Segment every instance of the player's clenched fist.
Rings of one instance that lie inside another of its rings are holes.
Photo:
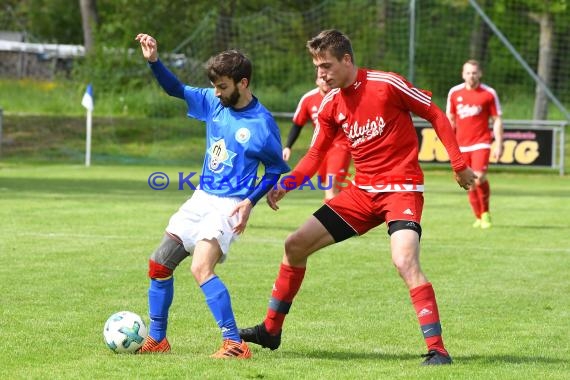
[[[140,43],[143,55],[146,60],[150,62],[154,62],[158,60],[158,54],[157,41],[151,35],[141,33],[134,38]]]

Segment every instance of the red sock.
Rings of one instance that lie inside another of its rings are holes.
[[[471,190],[467,192],[468,196],[469,202],[475,215],[477,219],[480,219],[481,215],[481,208],[480,199],[478,195],[477,187],[475,190]]]
[[[426,283],[410,290],[410,296],[419,321],[420,326],[429,351],[430,350],[436,350],[442,353],[447,354],[441,334],[441,326],[439,318],[439,314],[434,291],[431,283]]]
[[[267,331],[271,334],[277,334],[281,331],[285,317],[289,310],[293,299],[299,290],[305,274],[306,267],[293,267],[285,264],[281,264],[278,276],[274,284],[267,314],[264,322]]]
[[[478,196],[481,207],[481,213],[490,211],[489,210],[490,188],[489,181],[485,181],[485,182],[476,187],[477,192],[477,196]]]

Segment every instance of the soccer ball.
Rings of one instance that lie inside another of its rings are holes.
[[[104,325],[103,334],[105,342],[110,349],[116,353],[135,353],[143,344],[143,342],[147,335],[147,328],[139,315],[129,311],[120,311],[110,316]]]

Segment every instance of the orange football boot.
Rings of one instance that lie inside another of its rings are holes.
[[[215,353],[211,355],[212,358],[225,359],[230,358],[245,359],[249,359],[252,355],[250,349],[245,341],[238,342],[227,339],[223,343],[222,347]]]
[[[142,347],[137,351],[138,354],[155,353],[166,353],[170,351],[171,347],[166,337],[159,342],[156,342],[151,336],[147,336]]]

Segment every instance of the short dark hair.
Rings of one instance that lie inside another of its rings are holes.
[[[354,63],[354,56],[350,39],[340,31],[333,29],[322,31],[316,36],[307,42],[306,46],[308,49],[311,56],[316,57],[324,55],[328,50],[339,62],[345,54],[349,54],[353,63]]]
[[[225,76],[233,79],[234,83],[238,83],[241,79],[246,78],[249,85],[252,73],[252,66],[251,62],[244,54],[237,50],[236,49],[224,51],[210,58],[205,65],[208,78],[211,82],[215,82],[220,77]]]

